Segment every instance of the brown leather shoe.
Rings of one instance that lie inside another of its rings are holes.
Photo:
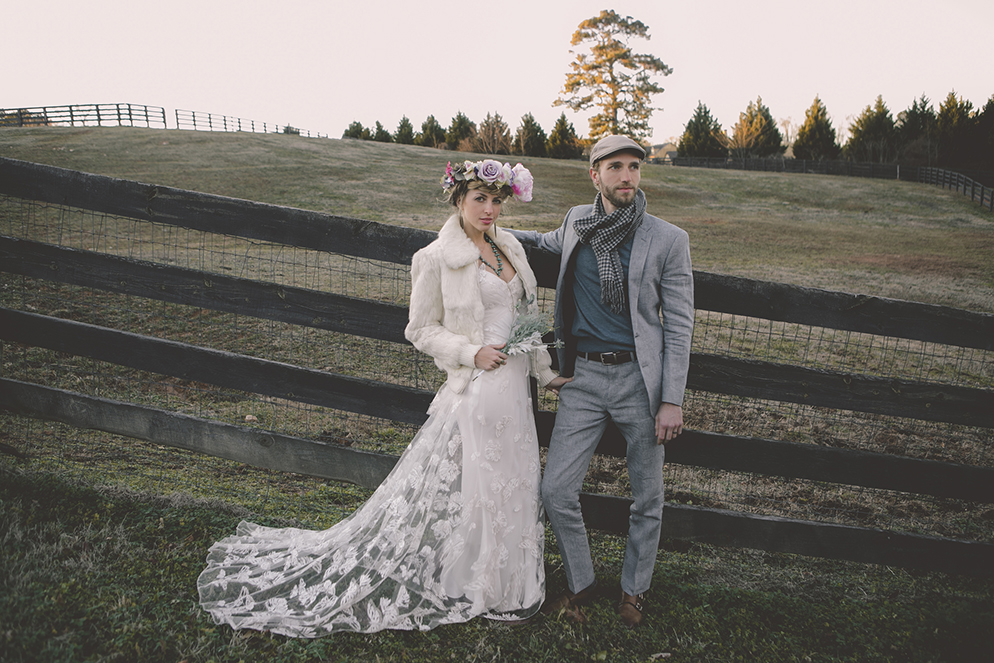
[[[623,623],[630,628],[635,628],[640,625],[643,619],[643,613],[645,598],[645,594],[640,594],[633,596],[622,591],[622,597],[617,607],[617,611],[620,616]]]
[[[561,612],[568,618],[577,623],[586,623],[587,619],[579,607],[588,603],[595,597],[595,585],[591,585],[577,593],[574,593],[567,589],[553,600],[545,603],[542,608],[542,612],[549,615]]]

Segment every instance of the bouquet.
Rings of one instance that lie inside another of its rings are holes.
[[[510,356],[549,347],[562,347],[562,341],[558,340],[553,343],[545,343],[542,336],[552,330],[548,317],[540,312],[528,313],[527,309],[534,300],[532,296],[523,306],[519,305],[519,311],[506,344],[501,351]]]

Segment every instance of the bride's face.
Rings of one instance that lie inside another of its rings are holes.
[[[503,198],[498,194],[494,194],[482,189],[469,189],[458,207],[463,221],[465,230],[470,233],[471,229],[483,233],[495,223],[500,214]]]

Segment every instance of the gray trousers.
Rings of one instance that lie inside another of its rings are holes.
[[[570,591],[577,592],[594,584],[595,578],[589,543],[579,504],[579,494],[592,457],[609,421],[613,420],[624,436],[627,444],[627,465],[634,503],[630,509],[629,532],[621,579],[622,590],[631,595],[640,594],[649,588],[656,558],[662,521],[664,445],[656,445],[655,413],[651,413],[643,379],[637,362],[607,366],[578,357],[573,381],[560,389],[559,404],[542,483],[542,496],[546,512],[556,536]]]

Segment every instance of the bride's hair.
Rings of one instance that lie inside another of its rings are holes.
[[[445,200],[455,207],[458,207],[470,190],[482,190],[501,197],[502,203],[506,203],[512,196],[508,195],[507,188],[497,186],[481,180],[462,180],[457,182],[449,188],[444,191]]]

